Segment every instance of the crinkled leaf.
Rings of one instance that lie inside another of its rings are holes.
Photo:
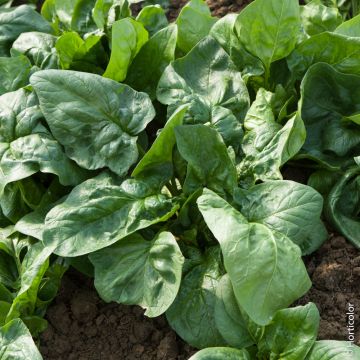
[[[182,271],[182,267],[184,260],[179,247],[173,235],[168,232],[162,232],[151,241],[144,240],[139,234],[133,234],[117,244],[90,255],[90,259],[95,268],[95,286],[100,296],[107,302],[113,301],[130,305],[139,305],[146,309],[145,316],[155,317],[164,313],[174,301],[180,286]]]
[[[234,348],[224,347],[212,347],[210,348],[204,349],[198,352],[189,359],[190,360],[246,360],[251,360],[249,353],[245,349],[239,350]]]
[[[338,180],[326,198],[325,207],[326,214],[328,218],[338,231],[342,234],[358,248],[360,248],[360,224],[359,217],[360,195],[360,171],[359,166],[355,168],[351,168],[342,176]]]
[[[269,181],[254,186],[247,190],[237,188],[234,194],[234,200],[240,211],[250,222],[260,223],[274,230],[284,234],[301,248],[303,254],[307,255],[318,249],[327,238],[327,232],[325,227],[320,220],[323,206],[323,201],[322,196],[310,187],[302,184],[290,181]]]
[[[242,137],[241,121],[249,107],[249,97],[248,92],[240,74],[228,55],[212,37],[208,37],[203,40],[188,54],[184,57],[176,60],[166,68],[160,80],[157,92],[157,99],[164,104],[170,105],[169,109],[172,113],[177,107],[183,104],[190,104],[189,114],[185,123],[209,123],[219,131],[228,145],[239,144]]]
[[[304,360],[306,356],[309,352],[316,340],[318,332],[320,317],[319,312],[315,304],[309,303],[308,305],[295,307],[278,311],[274,317],[272,323],[266,327],[264,335],[258,344],[259,351],[257,356],[261,359],[264,358],[294,360]]]
[[[55,207],[47,214],[45,222],[45,229],[43,233],[44,243],[49,244],[54,244],[56,248],[55,253],[61,256],[73,257],[90,253],[108,246],[138,230],[159,222],[165,221],[171,217],[178,208],[177,204],[162,194],[154,194],[152,189],[145,182],[134,180],[126,180],[120,186],[112,181],[110,177],[98,175],[98,177],[84,182],[73,190],[65,201]]]
[[[59,66],[59,61],[55,46],[57,38],[53,35],[37,32],[27,32],[20,35],[13,44],[11,51],[11,53],[18,54],[22,54],[27,56],[32,63],[34,65],[42,69],[57,69]]]
[[[298,46],[287,59],[288,66],[294,77],[300,79],[303,77],[311,65],[322,62],[333,65],[335,69],[341,72],[360,75],[360,39],[348,37],[343,35],[328,32],[324,32],[313,36],[299,44]]]
[[[98,169],[106,166],[119,175],[125,174],[138,157],[138,151],[136,143],[138,135],[154,117],[154,110],[150,100],[146,94],[136,92],[129,87],[101,77],[97,75],[70,71],[47,70],[35,73],[30,80],[39,98],[41,108],[53,135],[65,148],[66,154],[81,166],[90,169]]]
[[[42,357],[40,353],[33,340],[29,331],[23,322],[19,319],[15,319],[7,324],[0,328],[0,353],[1,359],[6,360],[29,360],[27,359],[36,360],[42,360]]]
[[[36,31],[47,33],[51,33],[52,31],[51,25],[38,13],[31,7],[27,5],[23,5],[7,9],[0,8],[0,56],[8,56],[12,43],[17,39],[19,35],[25,32]]]
[[[285,308],[308,291],[311,285],[305,266],[301,259],[301,250],[288,237],[259,223],[248,223],[244,216],[213,192],[206,189],[198,201],[199,208],[208,226],[219,242],[223,253],[225,267],[230,277],[236,298],[240,305],[254,322],[260,325],[266,325],[271,321],[277,310]]]
[[[360,154],[360,126],[348,118],[360,112],[359,90],[360,86],[360,76],[340,73],[328,64],[315,64],[308,72],[304,78],[301,87],[301,116],[304,122],[307,134],[306,141],[303,147],[303,153],[331,166],[342,166],[345,160],[353,154]]]
[[[251,106],[246,116],[244,124],[245,130],[245,134],[242,146],[245,157],[238,167],[240,178],[247,182],[254,183],[258,180],[265,181],[271,179],[275,180],[282,179],[280,171],[281,166],[298,153],[305,140],[306,135],[304,125],[302,119],[297,115],[288,120],[283,127],[275,120],[272,107],[272,100],[273,94],[262,89],[259,89],[256,99]]]
[[[360,347],[353,345],[346,341],[339,341],[323,340],[321,341],[317,341],[306,358],[306,360],[324,360],[322,359],[331,360],[357,360],[360,356]]]
[[[327,31],[334,31],[342,22],[342,17],[338,9],[334,7],[328,7],[322,4],[318,0],[314,0],[305,6],[301,6],[301,14],[302,24],[307,34],[311,36]]]
[[[31,68],[31,64],[26,56],[20,55],[21,56],[9,57],[0,57],[0,76],[1,80],[0,87],[0,95],[5,94],[3,93],[14,91],[28,84]]]

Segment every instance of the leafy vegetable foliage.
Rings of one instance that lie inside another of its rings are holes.
[[[187,343],[202,350],[191,359],[281,359],[293,360],[358,359],[359,347],[349,356],[342,341],[316,341],[320,316],[315,304],[287,308],[312,286],[301,256],[313,253],[328,239],[321,215],[356,246],[360,248],[360,172],[360,106],[359,102],[360,48],[359,16],[343,21],[343,6],[335,1],[308,1],[301,7],[296,0],[255,0],[241,12],[216,20],[203,0],[190,0],[173,24],[168,23],[164,9],[150,1],[135,18],[129,5],[137,0],[45,0],[39,15],[30,5],[11,7],[11,2],[0,1],[0,355],[5,359],[42,359],[29,334],[35,337],[47,327],[43,315],[57,292],[63,275],[70,265],[94,278],[97,291],[105,301],[140,305],[151,318],[165,313],[170,325]],[[314,169],[306,185],[282,178],[292,166]]]

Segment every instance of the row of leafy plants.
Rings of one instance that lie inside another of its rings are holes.
[[[344,341],[316,341],[320,317],[316,305],[289,307],[312,286],[301,256],[314,253],[329,236],[320,217],[324,206],[326,220],[356,246],[360,248],[360,15],[345,22],[337,6],[315,0],[301,7],[296,0],[255,0],[239,14],[230,14],[221,19],[213,18],[203,0],[192,0],[183,8],[175,23],[168,23],[164,10],[158,5],[147,6],[134,18],[127,0],[46,0],[39,15],[30,5],[12,7],[5,1],[0,9],[0,313],[0,353],[2,359],[42,359],[31,335],[35,338],[46,328],[45,311],[56,295],[63,274],[71,266],[94,278],[97,293],[106,301],[142,306],[150,318],[165,314],[172,328],[189,344],[201,350],[192,359],[260,359],[329,360],[359,359],[360,349]],[[312,170],[308,185],[282,179],[281,169],[286,163]]]

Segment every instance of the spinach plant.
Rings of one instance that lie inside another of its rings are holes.
[[[0,25],[0,353],[3,359],[42,359],[32,339],[46,328],[44,315],[60,284],[62,275],[71,266],[92,277],[99,295],[106,301],[141,306],[149,318],[165,314],[172,328],[189,344],[201,350],[192,359],[270,359],[307,360],[359,358],[359,348],[353,345],[351,355],[343,341],[317,341],[320,314],[315,304],[293,307],[293,303],[310,289],[311,282],[301,257],[316,252],[328,236],[322,217],[359,248],[360,160],[359,100],[360,70],[360,24],[358,16],[344,22],[336,2],[312,1],[301,7],[297,0],[255,0],[239,14],[230,14],[221,19],[213,18],[204,0],[192,0],[183,8],[175,22],[169,25],[164,9],[155,3],[145,6],[135,18],[130,7],[132,0],[45,0],[40,14],[28,5],[11,7],[11,2],[1,2]],[[307,185],[283,178],[283,171],[288,165],[313,169]]]

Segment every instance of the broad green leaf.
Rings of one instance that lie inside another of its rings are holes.
[[[217,327],[222,336],[230,346],[237,348],[245,348],[255,344],[255,340],[252,336],[248,329],[248,319],[244,318],[240,310],[234,294],[231,282],[229,277],[226,273],[222,278],[216,290],[217,297],[214,314]],[[260,326],[258,330],[262,333]]]
[[[31,7],[27,5],[23,5],[7,9],[0,8],[0,56],[8,56],[12,43],[17,39],[19,35],[25,32],[36,31],[47,33],[51,33],[52,31],[51,25],[39,14]]]
[[[247,190],[237,188],[234,194],[234,200],[240,212],[247,218],[249,222],[254,222],[262,224],[276,231],[284,234],[301,248],[303,255],[307,255],[318,249],[327,238],[327,232],[325,227],[320,220],[323,206],[323,200],[322,196],[310,187],[302,184],[290,181],[269,181],[254,186]]]
[[[28,84],[30,75],[31,68],[31,64],[26,56],[20,55],[21,56],[9,57],[0,57],[0,76],[1,80],[0,87],[0,95],[5,94],[3,93],[14,91]]]
[[[154,110],[149,97],[145,94],[136,92],[129,87],[101,77],[97,75],[70,71],[47,70],[35,73],[30,80],[39,98],[41,108],[53,135],[65,148],[66,154],[79,165],[88,169],[99,169],[106,166],[119,175],[123,175],[127,172],[131,165],[135,163],[138,157],[138,151],[136,143],[138,135],[154,117]],[[59,103],[59,94],[61,94],[61,100]]]
[[[60,182],[64,185],[75,185],[86,179],[88,173],[80,168],[64,154],[63,150],[59,143],[52,138],[45,128],[41,126],[39,121],[42,115],[39,109],[38,103],[35,95],[22,89],[15,92],[6,93],[0,97],[0,175],[0,193],[2,194],[7,184],[26,178],[37,172],[51,173],[59,176]]]
[[[251,106],[245,118],[244,124],[245,130],[245,134],[242,146],[245,157],[239,165],[238,170],[240,177],[245,182],[255,183],[257,180],[266,181],[270,179],[275,180],[281,180],[282,176],[280,170],[281,166],[298,153],[304,143],[306,135],[304,125],[302,119],[296,115],[286,122],[284,126],[275,121],[272,106],[272,102],[273,94],[263,89],[259,89],[256,99]]]
[[[325,212],[328,218],[338,231],[342,234],[358,248],[360,248],[360,225],[359,216],[360,194],[360,170],[359,166],[354,168],[351,168],[342,176],[338,180],[326,198],[325,207]]]
[[[15,319],[7,324],[0,328],[0,355],[1,359],[6,360],[42,360],[42,357],[33,340],[29,331],[23,322],[19,319]]]
[[[53,35],[37,32],[27,32],[20,35],[13,44],[11,51],[11,53],[16,54],[22,54],[27,56],[32,63],[34,65],[42,69],[57,69],[59,66],[59,61],[55,46],[57,38]]]
[[[92,17],[92,11],[97,0],[76,0],[75,3],[71,19],[71,29],[79,33],[83,34],[92,32],[97,30],[96,25]],[[57,2],[64,1],[62,0],[57,0]]]
[[[278,311],[274,317],[272,323],[266,327],[264,335],[258,344],[259,351],[258,354],[259,359],[275,359],[298,360],[304,360],[316,340],[319,326],[320,317],[319,312],[315,304],[309,303],[308,305],[295,307]]]
[[[150,39],[140,50],[130,66],[125,82],[137,91],[143,91],[149,94],[151,99],[156,99],[156,90],[160,79],[165,69],[174,58],[175,54],[177,31],[176,25],[169,25],[169,26],[161,30],[154,35]]]
[[[87,72],[92,72],[102,74],[107,63],[108,59],[106,54],[101,44],[101,36],[95,35],[90,35],[83,40],[76,32],[66,32],[58,38],[56,45],[56,50],[59,56],[60,62],[63,69],[69,69]]]
[[[210,35],[215,38],[224,49],[230,55],[231,59],[240,71],[245,82],[248,82],[250,78],[256,77],[257,79],[264,75],[264,66],[260,59],[246,51],[244,47],[235,34],[234,30],[234,26],[237,18],[237,14],[227,14],[226,16],[218,20],[216,24],[211,28]]]
[[[184,185],[184,192],[188,194],[195,192],[198,188],[207,187],[218,193],[222,193],[226,192],[232,194],[234,189],[237,185],[236,169],[228,153],[226,146],[217,131],[209,127],[202,125],[183,125],[175,128],[176,140],[178,149],[181,155],[187,162],[187,173]]]
[[[337,8],[324,6],[319,0],[314,0],[305,6],[301,6],[301,14],[302,24],[306,33],[311,36],[327,31],[334,31],[342,22],[342,16]]]
[[[178,24],[179,32],[177,43],[178,47],[185,53],[189,52],[198,42],[208,35],[211,28],[215,23],[217,19],[212,17],[209,9],[206,3],[202,0],[191,0],[188,4],[183,7],[176,21],[177,26]]]
[[[137,231],[156,223],[168,220],[178,209],[178,205],[162,194],[154,194],[152,189],[144,182],[136,180],[126,180],[120,185],[116,183],[108,176],[100,176],[86,181],[75,188],[64,202],[56,206],[47,214],[43,236],[45,244],[55,244],[56,248],[55,253],[61,256],[71,257],[83,255],[104,248]]]
[[[125,79],[130,65],[135,57],[143,46],[148,40],[148,34],[143,25],[135,20],[128,18],[117,21],[113,24],[112,29],[111,55],[109,63],[103,76],[120,82]]]
[[[207,248],[206,252],[202,257],[201,262],[192,267],[183,278],[179,292],[172,305],[166,313],[170,325],[182,339],[192,346],[198,348],[204,348],[210,346],[225,346],[225,341],[221,336],[216,326],[214,315],[214,311],[216,300],[216,290],[221,276],[220,259],[220,252],[217,247]],[[187,265],[185,261],[184,268]]]
[[[262,60],[268,75],[270,70],[270,64],[285,57],[291,53],[295,46],[299,32],[300,24],[300,14],[298,0],[256,0],[247,6],[244,10],[240,12],[235,24],[235,32],[241,44],[245,47],[248,52]]]
[[[356,154],[360,153],[360,126],[351,120],[351,116],[360,113],[359,89],[360,83],[360,76],[340,73],[328,64],[316,64],[310,68],[301,85],[301,95],[302,97],[300,105],[301,116],[304,122],[307,134],[306,141],[303,147],[303,153],[306,155],[330,166],[342,166],[344,162],[352,154]]]
[[[335,184],[338,181],[339,177],[339,172],[330,171],[325,169],[321,169],[316,171],[311,174],[307,182],[308,185],[312,187],[321,194],[325,199],[327,195],[328,195]]]
[[[129,305],[139,305],[146,309],[145,316],[156,317],[164,313],[174,301],[180,286],[184,258],[174,236],[168,232],[162,232],[151,241],[144,240],[139,234],[133,234],[113,246],[104,249],[90,255],[90,259],[95,268],[95,286],[100,296],[107,302],[113,301]]]
[[[224,347],[213,347],[205,349],[198,352],[188,360],[251,360],[249,353],[245,349],[239,350],[234,348]]]
[[[360,37],[360,15],[358,15],[353,18],[349,20],[342,23],[341,25],[336,28],[335,33],[351,37]]]
[[[176,60],[167,67],[160,80],[157,92],[157,97],[160,102],[169,106],[170,114],[182,104],[190,104],[189,114],[185,123],[208,123],[217,129],[223,137],[227,145],[233,145],[240,144],[243,135],[241,126],[241,122],[249,106],[249,94],[240,74],[228,55],[212,37],[208,37],[203,40],[183,58]]]
[[[172,175],[173,163],[173,151],[176,141],[174,129],[178,126],[183,124],[183,120],[188,107],[187,105],[183,105],[172,115],[165,125],[164,129],[160,133],[153,143],[150,149],[145,154],[143,158],[139,162],[132,173],[132,177],[146,178],[146,175],[163,167],[168,179],[170,179]]]
[[[322,359],[331,360],[355,360],[359,359],[360,355],[360,348],[357,346],[352,344],[347,341],[339,341],[323,340],[321,341],[317,341],[306,358],[306,360],[324,360]]]
[[[346,73],[360,75],[360,39],[348,37],[346,36],[334,33],[325,32],[313,36],[299,44],[298,46],[287,59],[288,66],[294,77],[300,79],[303,77],[311,65],[322,62],[332,65],[338,71]]]
[[[131,16],[130,12],[129,1],[125,0],[97,0],[94,6],[92,13],[93,18],[96,24],[99,29],[107,30],[108,26],[110,28],[116,20],[129,17]]]
[[[161,6],[157,5],[151,5],[149,6],[145,6],[140,12],[136,18],[136,21],[142,23],[147,31],[148,31],[150,36],[154,35],[155,33],[164,28],[168,25],[168,21],[164,10]],[[174,47],[176,46],[176,38],[173,40],[175,44]]]
[[[271,321],[277,310],[285,308],[308,291],[311,285],[305,266],[301,259],[301,250],[288,237],[259,223],[248,223],[242,214],[230,206],[227,202],[211,191],[206,189],[203,194],[198,200],[199,209],[204,217],[206,223],[219,242],[223,253],[225,268],[229,274],[237,301],[254,322],[260,325],[266,325]]]

